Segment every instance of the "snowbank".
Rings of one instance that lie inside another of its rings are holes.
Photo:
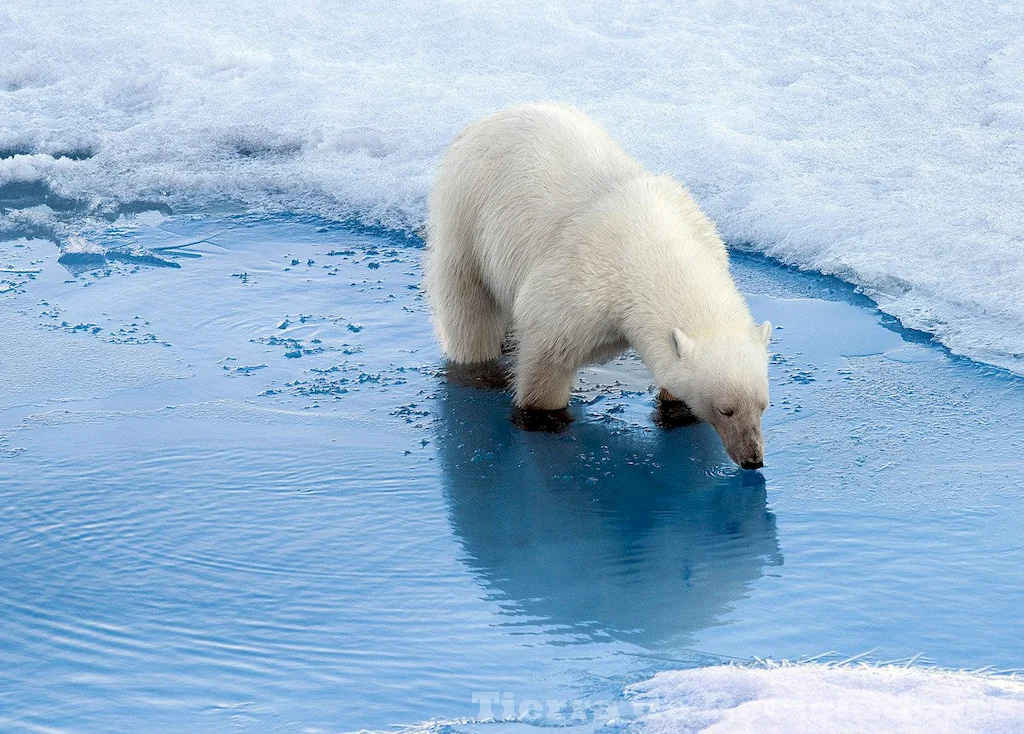
[[[640,730],[652,734],[704,731],[729,732],[859,731],[868,732],[926,732],[930,734],[977,732],[1019,732],[1024,726],[1024,682],[1015,679],[892,667],[840,667],[820,665],[795,665],[763,668],[721,666],[663,673],[628,690],[633,701],[647,711],[638,721]]]
[[[372,0],[357,4],[226,0],[219,3],[9,0],[0,9],[0,228],[25,233],[60,224],[68,235],[84,213],[117,215],[116,202],[165,201],[179,210],[230,202],[270,210],[289,209],[341,218],[353,213],[399,227],[421,223],[432,166],[446,143],[466,122],[516,101],[552,98],[578,104],[599,119],[650,168],[671,171],[689,185],[732,244],[751,246],[786,261],[841,276],[859,285],[907,325],[931,331],[954,350],[1024,372],[1024,146],[1020,145],[1024,113],[1024,18],[1015,5],[992,0],[881,5],[867,2],[720,2],[637,4],[610,2],[503,2]]]

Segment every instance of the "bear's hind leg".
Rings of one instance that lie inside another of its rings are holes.
[[[484,362],[499,359],[508,324],[508,318],[486,288],[474,264],[466,257],[453,256],[435,252],[428,254],[425,276],[426,292],[432,308],[435,328],[446,358],[460,364]]]

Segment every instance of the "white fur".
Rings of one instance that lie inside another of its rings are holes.
[[[443,352],[453,362],[475,362],[496,359],[511,328],[517,348],[515,375],[516,404],[524,408],[555,409],[566,407],[576,371],[586,363],[608,359],[631,345],[637,350],[660,387],[687,404],[696,415],[716,427],[731,457],[740,464],[759,466],[763,456],[760,419],[768,401],[766,349],[772,326],[767,322],[757,328],[730,275],[726,249],[712,222],[703,214],[685,188],[668,176],[654,176],[622,151],[605,131],[581,112],[561,105],[518,105],[472,125],[457,137],[446,153],[430,197],[425,282]]]

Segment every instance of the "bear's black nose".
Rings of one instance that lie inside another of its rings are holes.
[[[741,467],[746,470],[755,470],[763,467],[763,460],[756,460],[754,461],[745,461],[741,463]]]

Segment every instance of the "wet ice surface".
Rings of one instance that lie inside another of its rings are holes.
[[[419,242],[410,238],[292,218],[169,220],[148,216],[105,232],[104,248],[124,247],[133,257],[61,266],[56,246],[36,239],[0,245],[0,508],[0,619],[0,725],[71,726],[79,730],[220,729],[233,725],[359,729],[478,716],[473,693],[509,692],[515,701],[558,699],[598,716],[598,702],[661,670],[757,657],[796,658],[833,651],[879,661],[914,656],[948,667],[1019,667],[1024,657],[1022,595],[1021,380],[948,355],[920,335],[900,330],[842,283],[739,255],[734,269],[758,319],[776,322],[765,470],[737,472],[705,425],[665,432],[652,427],[649,377],[632,357],[584,371],[572,402],[577,423],[562,437],[522,433],[509,426],[509,396],[446,383],[419,287]]]

